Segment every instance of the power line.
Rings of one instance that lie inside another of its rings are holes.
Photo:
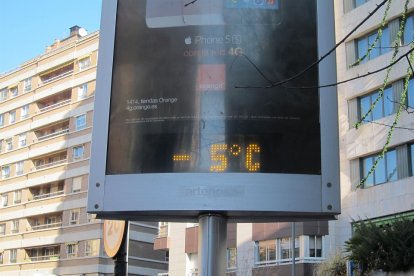
[[[273,82],[272,80],[272,86],[279,86],[286,83],[291,81],[301,76],[324,60],[327,57],[331,54],[343,43],[355,32],[384,5],[387,2],[391,0],[384,0],[379,4],[377,4],[377,7],[371,12],[353,29],[342,39],[330,50],[316,61],[295,75],[284,80],[277,82]]]
[[[364,123],[368,123],[377,125],[384,126],[390,128],[394,127],[393,126],[388,124],[382,123],[376,121],[368,120],[364,119],[366,120],[363,120]],[[413,132],[414,132],[414,128],[402,127],[395,126],[394,128],[396,129],[407,130]]]
[[[282,84],[279,85],[287,89],[311,89],[324,88],[337,86],[357,79],[367,77],[367,76],[375,74],[385,70],[393,66],[414,51],[414,48],[413,48],[388,65],[374,71],[368,72],[364,74],[345,80],[338,82],[337,82],[330,84],[314,86],[289,86]],[[235,86],[235,88],[272,88],[276,86],[277,85],[271,84],[267,85],[269,86]],[[255,68],[259,73],[263,77],[270,82],[271,82],[257,66],[246,56],[245,57]]]

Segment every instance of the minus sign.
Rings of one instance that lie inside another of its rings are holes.
[[[173,161],[190,161],[191,159],[191,155],[185,154],[174,154],[173,157]]]

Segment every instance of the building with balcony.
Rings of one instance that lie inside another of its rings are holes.
[[[1,169],[0,190],[0,275],[109,275],[113,273],[113,260],[104,254],[102,235],[103,222],[86,212],[91,135],[98,49],[99,32],[83,35],[79,27],[73,26],[69,37],[48,47],[45,53],[23,64],[18,68],[0,75],[0,165]],[[130,226],[130,249],[129,268],[130,275],[155,275],[166,271],[167,265],[164,252],[153,252],[153,241],[158,229],[157,224],[144,222],[132,222]]]
[[[294,253],[296,275],[312,275],[315,264],[324,260],[328,254],[331,245],[328,236],[328,221],[319,222],[311,222],[295,223],[295,247],[292,251],[292,223],[230,223],[227,227],[227,275],[252,275],[256,276],[277,275],[290,275]],[[169,260],[169,270],[168,275],[179,275],[194,276],[198,275],[198,224],[190,223],[159,223],[159,234],[154,243],[155,250],[168,252]]]

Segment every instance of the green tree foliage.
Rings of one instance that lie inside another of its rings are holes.
[[[315,265],[314,274],[316,276],[345,276],[347,275],[346,266],[346,259],[339,251],[334,255],[333,255],[322,263]]]
[[[399,218],[389,224],[378,225],[371,221],[366,221],[355,223],[355,234],[345,243],[345,251],[350,253],[349,259],[359,265],[360,272],[364,275],[375,270],[381,270],[387,272],[407,271],[411,268],[414,268],[414,222],[403,218]]]

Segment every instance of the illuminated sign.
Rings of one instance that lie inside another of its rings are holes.
[[[100,41],[100,62],[98,70],[92,153],[91,194],[89,210],[105,215],[133,210],[135,216],[148,215],[193,217],[205,210],[225,212],[229,217],[244,217],[245,212],[263,211],[269,215],[303,212],[329,216],[338,212],[339,202],[331,203],[321,209],[323,173],[330,171],[330,183],[337,182],[337,169],[326,169],[336,164],[336,110],[324,110],[336,106],[335,90],[297,89],[273,84],[293,76],[317,60],[324,46],[318,43],[317,34],[325,45],[334,45],[333,32],[320,30],[323,25],[330,26],[332,19],[331,4],[321,7],[320,0],[195,0],[119,0],[114,3],[105,0]],[[331,60],[310,68],[305,73],[289,82],[289,87],[316,86],[322,81],[331,82],[335,79],[335,62]],[[93,205],[93,197],[105,190],[105,195],[127,189],[141,199],[127,207],[120,207],[103,199]],[[301,202],[303,206],[292,209],[282,204],[289,196],[292,201]],[[332,152],[323,157],[327,150],[323,144],[327,139]],[[244,202],[259,202],[259,206],[245,207]],[[305,196],[316,197],[307,205]],[[190,197],[206,194],[203,199]],[[321,105],[325,99],[330,105]],[[297,16],[299,10],[307,11]],[[271,204],[265,198],[271,196]],[[178,199],[172,202],[168,197]]]

